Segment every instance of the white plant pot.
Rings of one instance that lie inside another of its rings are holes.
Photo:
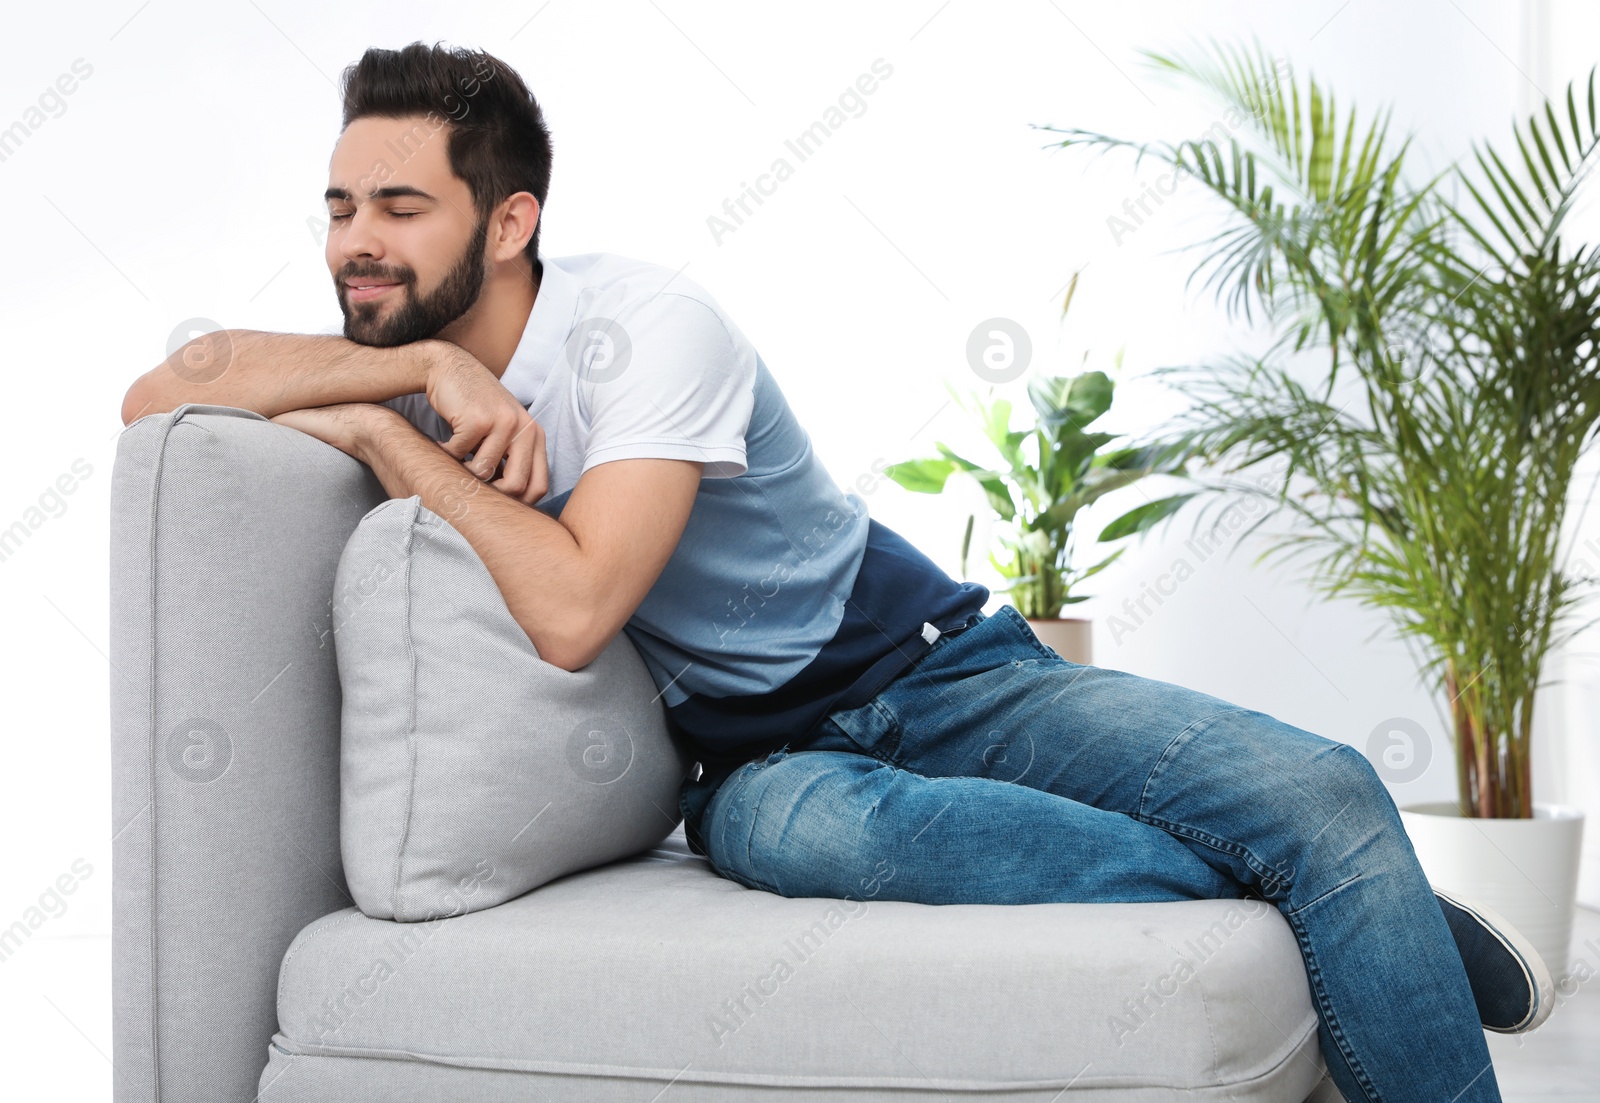
[[[1065,618],[1037,619],[1027,618],[1027,622],[1037,638],[1057,653],[1062,659],[1082,665],[1092,665],[1092,621],[1079,618]]]
[[[1532,819],[1483,819],[1463,817],[1453,801],[1402,806],[1399,813],[1424,871],[1434,887],[1489,907],[1514,925],[1533,945],[1557,980],[1567,971],[1584,816],[1582,810],[1571,806],[1536,804]]]

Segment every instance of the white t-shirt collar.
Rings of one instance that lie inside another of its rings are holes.
[[[501,380],[502,385],[525,406],[533,404],[564,351],[575,321],[578,287],[574,277],[549,258],[541,258],[542,270],[539,288],[522,336]]]

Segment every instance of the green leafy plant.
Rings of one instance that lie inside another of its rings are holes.
[[[1104,569],[1122,553],[1122,548],[1087,568],[1073,566],[1078,513],[1108,493],[1156,473],[1183,473],[1182,456],[1166,445],[1110,447],[1120,436],[1090,429],[1112,404],[1114,384],[1104,372],[1092,371],[1071,377],[1038,377],[1029,381],[1027,393],[1038,419],[1032,428],[1011,428],[1012,402],[1001,397],[987,403],[975,395],[965,400],[946,384],[955,401],[975,417],[1001,459],[999,465],[983,465],[961,457],[943,443],[935,443],[940,456],[891,464],[884,472],[907,490],[928,493],[943,492],[952,473],[963,472],[977,481],[1005,529],[996,538],[1005,556],[989,553],[988,560],[1009,584],[1002,589],[1025,616],[1036,619],[1058,618],[1064,605],[1084,600],[1072,587]],[[1101,530],[1101,542],[1140,533],[1177,510],[1192,495],[1184,494],[1151,501],[1121,515]],[[965,576],[974,518],[969,516],[962,543],[961,572]]]
[[[1196,400],[1171,435],[1221,471],[1206,490],[1263,494],[1271,506],[1254,527],[1277,515],[1296,522],[1271,535],[1264,555],[1305,556],[1309,580],[1328,596],[1347,595],[1386,612],[1404,637],[1421,645],[1424,674],[1448,702],[1462,813],[1484,817],[1531,817],[1530,743],[1535,699],[1550,651],[1578,630],[1570,614],[1595,580],[1569,568],[1560,543],[1576,466],[1594,440],[1600,413],[1600,257],[1592,246],[1564,241],[1562,226],[1600,151],[1593,76],[1512,129],[1514,155],[1481,143],[1459,169],[1415,182],[1405,172],[1409,140],[1391,141],[1387,110],[1361,125],[1353,108],[1340,115],[1332,91],[1311,78],[1299,83],[1260,49],[1215,46],[1197,62],[1151,53],[1152,63],[1185,82],[1221,94],[1230,122],[1188,142],[1135,143],[1073,128],[1059,145],[1132,149],[1197,182],[1223,208],[1223,228],[1196,243],[1203,255],[1195,268],[1233,317],[1259,322],[1273,338],[1267,354],[1165,370],[1164,376]],[[1258,486],[1237,476],[1269,461],[1275,472]],[[1453,177],[1466,199],[1452,203],[1439,184]]]

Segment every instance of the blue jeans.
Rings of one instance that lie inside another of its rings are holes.
[[[719,874],[738,883],[791,897],[859,898],[869,882],[875,898],[930,903],[1116,902],[1258,897],[1278,908],[1298,940],[1320,1022],[1320,1043],[1331,1077],[1350,1103],[1476,1103],[1500,1098],[1469,983],[1454,941],[1383,784],[1360,751],[1200,692],[1126,673],[1068,662],[1040,643],[1016,609],[1006,606],[938,639],[924,656],[861,707],[830,713],[814,740],[741,765],[716,789],[701,824],[707,859]]]

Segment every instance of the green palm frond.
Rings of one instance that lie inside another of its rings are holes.
[[[1595,69],[1590,70],[1580,105],[1576,83],[1568,85],[1563,111],[1549,102],[1511,130],[1519,157],[1503,159],[1491,144],[1475,144],[1473,155],[1479,174],[1462,173],[1462,181],[1489,226],[1480,229],[1475,218],[1457,215],[1459,224],[1503,269],[1512,269],[1529,257],[1547,255],[1553,248],[1579,189],[1593,168],[1600,148],[1600,122],[1596,114]]]
[[[1136,162],[1148,156],[1199,182],[1226,205],[1231,216],[1213,235],[1195,244],[1204,254],[1190,276],[1217,293],[1231,315],[1249,322],[1293,313],[1292,344],[1299,349],[1323,342],[1338,349],[1350,333],[1370,347],[1383,344],[1390,316],[1404,316],[1413,299],[1417,273],[1428,264],[1445,217],[1434,197],[1435,180],[1414,188],[1405,187],[1402,171],[1410,140],[1390,141],[1390,113],[1382,110],[1364,123],[1353,106],[1340,116],[1333,94],[1313,78],[1306,79],[1304,94],[1286,61],[1274,61],[1258,43],[1254,48],[1218,47],[1196,59],[1153,53],[1146,55],[1154,66],[1211,92],[1224,112],[1202,135],[1176,142],[1133,142],[1078,128],[1040,127],[1066,136],[1054,146],[1132,150]],[[1327,382],[1338,379],[1337,358]]]
[[[1461,806],[1475,815],[1530,815],[1528,768],[1533,702],[1551,646],[1572,636],[1572,611],[1598,580],[1568,569],[1560,539],[1576,466],[1600,432],[1600,253],[1562,243],[1568,217],[1600,153],[1594,72],[1512,129],[1509,148],[1481,142],[1455,174],[1468,200],[1452,204],[1439,195],[1440,176],[1413,181],[1404,168],[1410,140],[1391,138],[1388,110],[1364,120],[1312,77],[1302,79],[1262,49],[1214,45],[1195,59],[1150,54],[1156,68],[1212,95],[1231,112],[1204,134],[1184,141],[1135,143],[1075,129],[1059,144],[1157,157],[1202,184],[1224,215],[1220,228],[1192,244],[1202,253],[1193,270],[1230,314],[1265,321],[1274,342],[1266,356],[1168,369],[1160,375],[1193,401],[1163,439],[1216,467],[1203,486],[1210,505],[1251,501],[1259,511],[1247,533],[1279,520],[1259,557],[1298,562],[1318,589],[1384,610],[1402,637],[1421,643],[1423,670],[1447,696],[1457,734]],[[1323,352],[1326,370],[1307,374],[1304,350]]]

